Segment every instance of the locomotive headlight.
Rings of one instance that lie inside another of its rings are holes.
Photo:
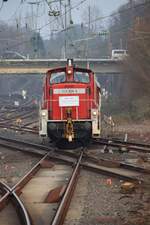
[[[71,70],[70,70],[67,71],[70,76],[72,72]]]
[[[97,112],[95,111],[93,111],[93,116],[97,116]]]
[[[42,112],[42,115],[43,117],[47,115],[46,114],[45,112]]]

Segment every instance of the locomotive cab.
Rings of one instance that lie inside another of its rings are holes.
[[[65,139],[70,142],[74,140],[74,139],[87,140],[91,138],[96,138],[100,136],[100,126],[101,128],[100,119],[100,108],[101,102],[100,93],[100,89],[99,85],[96,80],[94,74],[91,70],[75,67],[73,64],[73,60],[68,60],[66,67],[52,69],[47,72],[45,79],[45,83],[43,89],[43,99],[40,111],[40,128],[39,132],[40,136],[44,137],[48,136],[54,141]]]

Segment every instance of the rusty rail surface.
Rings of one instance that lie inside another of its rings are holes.
[[[10,188],[5,184],[1,182],[0,183],[0,189],[5,192],[4,196],[0,199],[0,210],[4,209],[10,200],[11,201],[12,201],[14,206],[15,206],[20,222],[23,225],[32,225],[32,223],[31,223],[29,215],[25,207],[22,202],[17,195],[14,190]]]
[[[67,186],[65,193],[59,206],[56,213],[55,217],[54,217],[52,222],[51,225],[62,225],[64,221],[66,215],[70,204],[73,193],[77,183],[78,177],[80,170],[81,163],[83,155],[83,151],[82,151],[78,160],[72,174]]]
[[[5,208],[9,201],[12,201],[14,204],[17,211],[20,222],[23,225],[29,225],[33,224],[31,223],[29,215],[22,202],[18,196],[21,192],[22,189],[33,177],[42,167],[43,162],[48,158],[49,153],[48,153],[44,155],[44,156],[29,172],[15,185],[11,188],[10,188],[5,184],[1,182],[0,183],[0,188],[3,193],[4,193],[2,198],[0,200],[0,210],[2,210]]]
[[[19,217],[21,224],[26,225],[31,225],[31,223],[27,212],[22,202],[19,198],[18,195],[20,195],[21,191],[24,187],[33,177],[41,168],[43,168],[45,161],[51,159],[51,157],[49,157],[49,153],[48,153],[44,155],[44,156],[25,176],[11,189],[6,185],[2,183],[0,183],[0,190],[1,188],[4,194],[0,201],[0,208],[1,210],[5,208],[5,207],[11,199],[15,205],[18,212]],[[83,154],[83,150],[77,162],[73,172],[66,188],[65,191],[64,195],[61,202],[58,207],[58,209],[54,218],[52,224],[58,221],[59,220],[60,221],[64,220],[65,216],[66,213],[69,206],[70,200],[71,202],[71,197],[75,188],[77,180],[77,177],[79,173],[79,169],[80,163],[82,159]],[[71,161],[71,165],[75,164],[75,160]],[[61,223],[57,223],[55,224],[59,224]]]

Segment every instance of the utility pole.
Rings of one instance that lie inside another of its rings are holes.
[[[28,3],[31,7],[31,15],[32,19],[31,26],[32,29],[35,29],[34,24],[35,26],[34,21],[34,14],[33,5],[37,4],[34,2],[28,2]]]
[[[133,27],[134,21],[134,11],[133,4],[133,0],[129,0],[129,4],[131,15],[131,24]]]
[[[91,8],[89,4],[88,11],[88,30],[90,34],[91,21]]]
[[[62,0],[59,0],[59,4],[60,16],[62,13]]]
[[[69,12],[69,24],[73,24],[72,18],[71,7],[71,0],[68,0]]]
[[[33,31],[35,28],[36,32],[36,36],[33,37],[33,43],[35,40],[35,44],[34,48],[35,46],[34,53],[35,51],[34,55],[37,59],[39,51],[39,49],[38,42],[39,44],[38,37],[37,29],[38,25],[38,21],[37,21],[39,10],[40,1],[38,0],[35,1],[37,2],[29,2],[27,3],[31,5],[32,20],[32,27]],[[34,6],[36,6],[36,18],[34,21]]]
[[[38,26],[38,22],[37,19],[38,21],[39,8],[40,2],[37,1],[39,0],[36,0],[37,9],[36,7],[37,10],[36,13],[37,18],[36,23],[36,39],[37,49],[36,54],[37,52],[36,56],[39,57],[40,52],[39,51],[39,39],[40,33],[39,35],[37,30]]]
[[[91,26],[91,7],[89,4],[88,11],[88,36],[90,36]],[[87,38],[86,47],[86,58],[88,58],[89,46],[89,41]]]
[[[123,41],[121,37],[120,40],[120,49],[123,49]]]
[[[67,27],[67,6],[65,3],[65,38],[64,51],[64,58],[66,58],[67,46],[67,41],[66,39],[67,35],[66,37]]]

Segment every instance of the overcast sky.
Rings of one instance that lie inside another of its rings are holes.
[[[45,26],[47,25],[51,19],[52,22],[53,18],[49,18],[48,15],[48,7],[44,0],[8,0],[8,2],[4,3],[2,8],[0,11],[0,20],[2,20],[10,24],[12,23],[15,24],[19,22],[20,20],[23,26],[26,22],[24,18],[25,17],[30,14],[30,16],[32,11],[31,4],[30,5],[29,2],[33,2],[40,1],[44,3],[41,3],[38,12],[39,18],[37,22],[37,27],[39,28],[43,27],[40,31],[42,35],[46,35],[48,34],[50,29],[55,29],[54,24],[55,23],[51,22],[51,26],[49,25]],[[85,1],[82,5],[77,6],[77,4],[84,0],[71,0],[73,9],[72,14],[74,23],[79,23],[81,20],[83,13],[85,10],[86,6],[90,4],[91,6],[96,5],[97,5],[101,12],[103,16],[111,14],[114,11],[121,5],[127,2],[129,0],[89,0]],[[19,16],[23,18],[18,20],[18,22],[16,22],[16,18],[19,18]],[[34,4],[34,12],[36,12],[37,8]],[[2,4],[2,0],[0,0],[0,5]],[[47,1],[51,1],[53,0],[49,0]],[[21,4],[19,3],[24,2]],[[55,7],[55,5],[52,6]]]

